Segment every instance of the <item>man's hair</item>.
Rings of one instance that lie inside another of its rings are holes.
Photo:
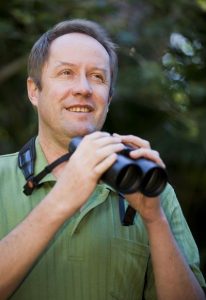
[[[110,59],[111,81],[110,92],[110,96],[112,95],[116,79],[118,66],[116,50],[116,45],[112,41],[105,30],[97,23],[93,21],[81,19],[73,19],[64,21],[57,24],[52,28],[43,34],[36,42],[32,48],[29,56],[28,63],[28,74],[33,80],[40,91],[42,87],[41,82],[42,69],[44,65],[48,60],[49,56],[49,52],[51,44],[55,39],[65,34],[72,33],[82,33],[92,37],[98,41],[106,50],[108,54]]]

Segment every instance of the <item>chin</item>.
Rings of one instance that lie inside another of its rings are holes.
[[[72,138],[78,136],[84,136],[92,133],[99,130],[100,129],[92,128],[81,128],[67,132],[67,136],[70,138]]]

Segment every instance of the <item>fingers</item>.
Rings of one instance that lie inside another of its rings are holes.
[[[116,158],[116,153],[124,149],[125,145],[121,142],[121,138],[112,136],[110,134],[103,132],[95,132],[84,137],[74,153],[72,159],[73,161],[75,158],[78,168],[84,169],[84,173],[85,172],[92,174],[95,178],[100,176],[115,162]]]
[[[102,132],[96,132],[94,133],[93,133],[84,137],[83,142],[86,143],[92,143],[92,145],[94,148],[99,147],[97,148],[102,147],[111,144],[121,143],[121,138],[119,137],[115,137],[109,134],[110,133]]]
[[[140,147],[141,147],[145,148],[150,149],[150,143],[148,141],[136,136],[132,135],[121,135],[114,133],[113,136],[117,137],[121,137],[122,142],[135,148]]]
[[[118,152],[124,149],[125,145],[121,142],[121,138],[119,137],[114,137],[106,133],[101,134],[100,132],[86,136],[85,136],[82,142],[82,147],[84,147],[84,154],[87,153],[88,158],[91,153],[92,158],[96,157],[99,163],[100,162],[107,157],[113,153]]]
[[[105,172],[113,165],[117,158],[117,154],[116,153],[112,153],[103,160],[98,164],[95,166],[94,171],[99,178],[104,172]]]
[[[130,152],[130,157],[134,159],[142,158],[143,157],[147,159],[151,160],[155,162],[164,168],[165,168],[165,164],[164,163],[160,157],[158,152],[154,150],[150,149],[140,148]]]
[[[113,134],[113,136],[122,138],[121,139],[122,143],[124,143],[133,147],[135,149],[134,150],[130,152],[130,157],[134,159],[137,159],[143,157],[152,160],[164,168],[165,168],[165,164],[164,163],[160,157],[159,153],[156,151],[151,149],[150,143],[148,141],[141,138],[137,137],[133,135],[123,135]]]

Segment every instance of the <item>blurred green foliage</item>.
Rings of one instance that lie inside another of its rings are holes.
[[[26,84],[26,60],[31,47],[35,40],[45,31],[57,22],[70,18],[89,18],[97,21],[107,28],[118,47],[119,61],[119,74],[116,90],[105,127],[109,132],[130,133],[135,134],[149,140],[152,146],[158,150],[166,163],[171,183],[175,188],[189,224],[200,249],[202,268],[206,275],[206,249],[205,236],[206,226],[204,220],[206,216],[206,194],[205,190],[206,176],[205,160],[206,156],[206,40],[206,0],[191,1],[181,0],[175,0],[171,2],[160,0],[135,1],[105,0],[94,1],[62,0],[11,0],[0,2],[0,36],[1,42],[0,57],[0,154],[18,150],[29,138],[37,132],[37,120],[36,115],[27,99]]]

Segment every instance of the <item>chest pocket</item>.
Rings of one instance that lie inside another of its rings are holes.
[[[143,294],[145,278],[149,256],[149,247],[143,244],[118,238],[114,238],[111,242],[111,262],[110,285],[110,294],[112,299],[125,300],[136,300],[143,299]]]

